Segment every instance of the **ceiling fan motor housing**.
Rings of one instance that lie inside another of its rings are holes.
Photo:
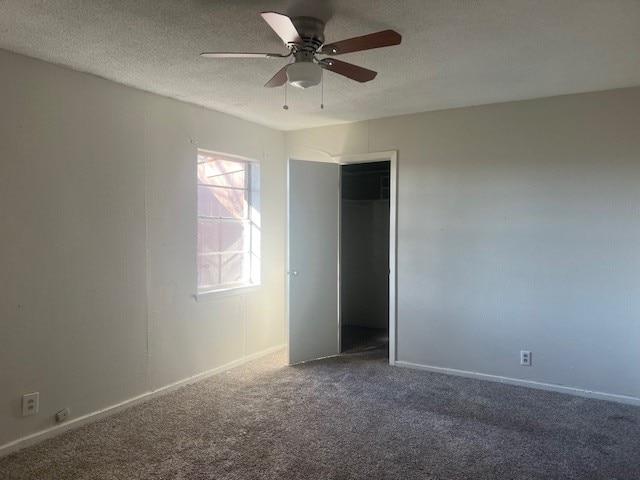
[[[291,20],[295,28],[298,32],[304,43],[303,47],[296,44],[288,44],[289,48],[293,49],[294,54],[296,50],[305,50],[309,51],[313,54],[323,45],[325,40],[324,33],[325,24],[321,20],[311,17],[293,17]]]

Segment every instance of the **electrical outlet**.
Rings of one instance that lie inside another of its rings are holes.
[[[69,412],[68,408],[65,408],[65,409],[58,411],[55,416],[57,422],[60,423],[64,421],[68,418],[69,414]]]
[[[39,410],[39,392],[34,392],[27,394],[23,395],[22,402],[22,410],[23,416],[29,416],[37,414]]]
[[[520,361],[521,365],[527,366],[531,366],[532,365],[532,361],[531,352],[529,351],[521,351],[520,354]]]

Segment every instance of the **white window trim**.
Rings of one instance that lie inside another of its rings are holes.
[[[229,297],[253,294],[260,292],[263,286],[262,284],[252,284],[248,285],[235,286],[227,288],[197,293],[194,297],[197,303],[201,303]]]

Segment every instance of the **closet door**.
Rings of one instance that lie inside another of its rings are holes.
[[[340,197],[339,192],[340,166],[336,164],[290,160],[288,168],[288,333],[289,363],[293,364],[339,354],[338,288],[339,214]]]

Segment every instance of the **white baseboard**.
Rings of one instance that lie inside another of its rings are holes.
[[[213,369],[178,381],[157,389],[129,399],[117,404],[90,413],[61,424],[51,427],[0,446],[0,457],[7,455],[25,447],[30,446],[69,430],[91,423],[157,396],[162,395],[186,385],[197,382],[248,362],[268,355],[282,349],[285,345],[279,345],[247,356]]]
[[[640,406],[640,398],[629,396],[589,390],[560,385],[515,378],[454,369],[417,364],[409,362],[395,360],[395,366],[428,371],[432,372],[484,380],[525,387],[575,395],[590,398]]]

